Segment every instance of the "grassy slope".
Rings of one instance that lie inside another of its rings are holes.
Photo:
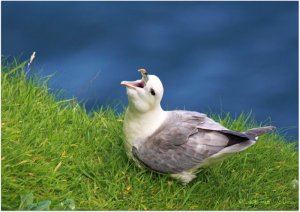
[[[34,196],[34,202],[45,200],[51,200],[50,209],[61,209],[60,203],[68,198],[74,199],[76,206],[76,210],[92,209],[97,210],[121,209],[152,210],[166,209],[171,210],[185,209],[212,210],[231,210],[235,209],[244,210],[298,210],[298,188],[292,188],[291,181],[298,178],[298,154],[292,144],[287,144],[281,136],[274,134],[262,136],[257,144],[249,149],[226,160],[212,167],[202,170],[197,178],[187,186],[183,186],[179,183],[165,176],[140,170],[127,160],[122,143],[122,115],[117,115],[110,109],[101,110],[96,112],[91,116],[73,100],[61,102],[57,102],[54,96],[49,94],[46,84],[36,86],[36,80],[26,80],[22,72],[23,66],[5,65],[2,69],[2,88],[2,197],[2,209],[8,210],[18,209],[20,202],[20,195],[32,192]],[[238,120],[231,120],[228,116],[222,119],[217,117],[217,121],[232,129],[243,130],[254,126],[242,114]]]

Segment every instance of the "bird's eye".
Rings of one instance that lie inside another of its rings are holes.
[[[154,97],[155,93],[155,92],[153,88],[152,89],[151,87],[150,92]]]

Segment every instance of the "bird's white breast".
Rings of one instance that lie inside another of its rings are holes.
[[[134,146],[138,148],[140,144],[144,141],[146,137],[150,136],[164,121],[167,115],[167,112],[163,111],[160,107],[159,109],[140,114],[141,113],[135,113],[127,109],[124,120],[123,131],[124,129],[125,139],[126,139],[125,144],[126,152],[130,158],[131,156],[132,158],[132,146]]]

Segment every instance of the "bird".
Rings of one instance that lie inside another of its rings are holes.
[[[161,107],[161,102],[164,92],[164,88],[160,79],[155,75],[149,75],[146,70],[143,68],[138,70],[141,74],[143,78],[133,81],[122,81],[121,85],[125,86],[128,99],[128,106],[126,110],[123,123],[124,141],[125,150],[128,157],[134,161],[140,168],[147,168],[155,172],[168,175],[180,181],[185,185],[192,181],[197,175],[199,168],[213,164],[229,156],[242,151],[255,144],[259,136],[272,131],[276,127],[270,126],[249,129],[244,132],[239,132],[231,130],[210,118],[205,114],[193,111],[180,110],[166,111]]]

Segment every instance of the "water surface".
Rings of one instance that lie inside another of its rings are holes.
[[[183,109],[217,113],[230,112],[233,117],[242,112],[252,112],[258,122],[270,123],[278,127],[287,135],[297,138],[298,126],[298,2],[293,2],[2,2],[2,55],[29,57],[34,50],[38,53],[32,69],[40,70],[40,75],[44,76],[55,73],[48,85],[54,89],[63,89],[67,98],[74,96],[80,101],[85,102],[87,109],[119,102],[119,110],[127,103],[125,89],[119,85],[122,80],[134,80],[140,77],[136,70],[142,67],[161,78],[165,88],[165,95],[162,102],[163,107],[167,109]]]

